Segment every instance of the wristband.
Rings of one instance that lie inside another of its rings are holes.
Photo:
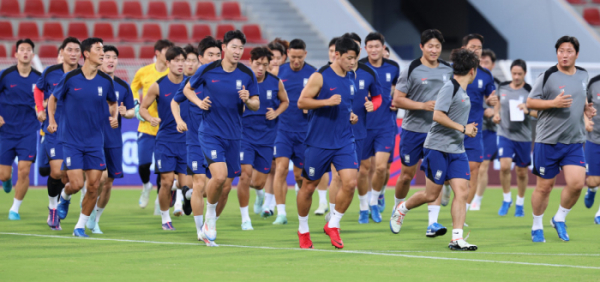
[[[467,133],[466,132],[466,126],[463,126],[463,134]]]

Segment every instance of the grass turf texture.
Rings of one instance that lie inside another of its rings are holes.
[[[558,280],[597,281],[600,274],[600,226],[593,224],[593,217],[598,208],[598,200],[590,211],[583,205],[583,195],[566,219],[571,242],[562,242],[548,222],[559,205],[560,188],[553,192],[544,220],[546,243],[531,243],[530,232],[532,220],[530,200],[531,188],[526,193],[525,218],[514,218],[514,204],[506,217],[496,215],[502,201],[501,189],[491,189],[487,191],[480,211],[468,212],[465,233],[472,231],[468,241],[479,246],[479,250],[474,252],[451,252],[447,247],[451,237],[451,220],[449,207],[442,207],[439,222],[450,229],[446,235],[438,238],[425,238],[427,222],[427,206],[420,207],[407,214],[401,233],[396,235],[390,232],[388,221],[393,203],[393,189],[388,189],[386,195],[387,204],[382,223],[358,224],[358,201],[356,197],[341,222],[341,236],[345,244],[344,250],[335,250],[322,230],[324,223],[323,217],[312,215],[318,204],[318,196],[315,192],[309,223],[315,250],[298,250],[297,230],[298,224],[293,190],[289,191],[287,200],[288,224],[284,226],[272,226],[275,216],[265,220],[252,213],[255,192],[251,195],[250,210],[254,231],[241,231],[241,218],[235,190],[230,194],[229,202],[217,225],[218,237],[216,241],[221,247],[209,248],[197,241],[196,230],[192,216],[172,217],[176,231],[162,231],[160,217],[152,215],[155,192],[146,210],[137,206],[140,190],[113,190],[111,200],[101,219],[100,226],[105,235],[86,233],[97,240],[73,238],[71,234],[79,215],[79,194],[74,195],[68,217],[62,221],[62,231],[51,231],[47,225],[47,194],[45,189],[33,189],[29,191],[21,207],[21,221],[9,221],[7,217],[14,193],[0,197],[0,251],[4,260],[0,264],[1,281],[68,281],[91,280],[118,281],[170,281],[184,279],[212,281],[254,280],[267,281],[352,281],[388,278],[405,279],[438,279],[443,276],[444,281],[462,281],[474,279],[482,281],[504,281],[514,279],[531,281]]]

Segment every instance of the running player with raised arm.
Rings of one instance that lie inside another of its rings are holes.
[[[469,165],[463,142],[465,135],[474,137],[478,134],[477,123],[468,123],[469,111],[471,100],[466,91],[468,85],[475,80],[478,70],[479,60],[477,55],[467,49],[454,49],[451,54],[452,65],[454,76],[442,86],[437,96],[433,116],[433,122],[425,141],[425,154],[420,169],[426,173],[426,187],[424,191],[415,192],[406,202],[402,202],[395,207],[394,213],[390,221],[390,228],[393,233],[399,233],[406,215],[411,210],[423,204],[434,202],[439,196],[445,181],[449,181],[455,196],[452,204],[451,211],[453,223],[452,240],[448,247],[453,250],[465,250],[472,251],[477,250],[477,246],[467,243],[463,238],[463,227],[466,215],[466,204],[469,188]]]
[[[60,127],[60,139],[63,144],[64,163],[63,168],[67,170],[67,182],[64,189],[61,193],[61,198],[57,209],[60,219],[66,218],[70,202],[71,196],[83,188],[84,182],[84,173],[87,180],[87,191],[82,203],[81,212],[73,233],[75,237],[89,237],[85,232],[85,225],[96,204],[98,196],[98,188],[102,172],[106,167],[104,152],[104,124],[108,119],[112,128],[118,128],[118,118],[117,101],[112,78],[99,70],[104,59],[103,42],[101,38],[88,38],[81,42],[81,47],[84,57],[84,63],[82,67],[76,70],[66,73],[55,88],[48,102],[49,122],[48,132],[53,133]],[[63,101],[63,113],[59,124],[56,123],[55,116],[57,101]],[[106,114],[108,106],[110,115]]]
[[[555,47],[558,61],[557,65],[550,68],[537,78],[527,99],[527,108],[538,110],[538,119],[533,157],[534,167],[533,173],[537,176],[537,184],[532,196],[533,224],[531,233],[533,242],[545,242],[543,230],[543,215],[547,207],[550,194],[554,186],[556,177],[563,169],[566,184],[562,191],[560,204],[557,212],[552,218],[550,222],[557,232],[560,239],[564,241],[569,241],[565,221],[566,217],[579,198],[585,179],[585,159],[582,145],[585,141],[585,120],[595,117],[596,111],[592,104],[587,101],[588,72],[584,69],[575,65],[579,52],[579,42],[576,37],[564,36],[557,40]]]
[[[13,203],[8,215],[9,220],[20,220],[19,209],[29,187],[29,176],[31,165],[35,160],[37,152],[37,132],[39,128],[39,121],[43,122],[46,118],[43,108],[36,113],[34,95],[33,91],[36,83],[41,76],[40,72],[34,69],[31,63],[34,56],[34,42],[27,38],[16,41],[16,52],[14,56],[17,60],[17,64],[0,72],[0,180],[4,183],[12,183],[12,167],[14,160],[18,157],[18,176]]]
[[[586,130],[587,132],[585,148],[586,170],[587,177],[586,182],[588,188],[584,198],[585,205],[588,209],[593,206],[595,195],[600,184],[600,158],[598,158],[598,152],[600,152],[600,116],[594,116],[592,120],[586,123]],[[598,75],[591,79],[588,85],[588,89],[587,93],[588,97],[588,103],[593,103],[594,99],[600,101],[600,75]],[[594,219],[595,224],[600,224],[600,207]]]

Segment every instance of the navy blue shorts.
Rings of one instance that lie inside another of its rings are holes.
[[[600,176],[600,145],[586,140],[585,146],[585,150],[586,170],[587,175],[592,176]]]
[[[420,133],[402,129],[399,148],[400,152],[400,158],[403,165],[408,166],[413,166],[417,164],[424,156],[424,143],[428,133]]]
[[[443,185],[445,181],[457,178],[460,178],[470,180],[470,173],[469,162],[466,153],[454,154],[429,149],[425,149],[424,152],[425,155],[422,162],[420,169],[425,172],[427,178],[439,185]]]
[[[156,136],[151,135],[144,133],[138,133],[138,138],[137,142],[138,146],[138,157],[139,159],[138,164],[141,165],[152,164],[153,160],[153,154],[155,151]]]
[[[10,166],[14,163],[15,157],[18,157],[18,161],[28,161],[35,162],[37,151],[37,137],[36,132],[25,136],[16,138],[12,137],[6,137],[0,136],[0,165],[6,165]]]
[[[507,138],[502,136],[498,136],[498,158],[511,158],[515,165],[519,167],[528,167],[531,163],[531,142],[521,142],[513,141]]]
[[[36,161],[39,168],[50,168],[48,156],[45,152],[44,144],[45,138],[45,136],[40,136],[40,143],[38,149],[40,153],[36,158],[38,160]]]
[[[378,152],[394,153],[393,152],[395,141],[395,133],[392,129],[388,128],[384,128],[380,129],[367,129],[367,137],[363,140],[365,140],[364,147],[365,145],[366,154],[370,157],[374,156]]]
[[[57,136],[57,132],[53,133],[55,134],[46,134],[44,137],[44,144],[43,148],[46,155],[50,161],[55,160],[62,160],[64,159],[63,148],[63,144],[59,141]]]
[[[304,164],[306,145],[305,147],[304,143],[306,136],[306,132],[291,132],[280,130],[278,130],[275,142],[273,155],[275,158],[284,157],[289,159],[293,162],[294,166],[299,168],[303,168]]]
[[[199,137],[202,150],[206,161],[205,163],[207,167],[216,162],[222,162],[226,163],[228,172],[228,178],[234,178],[241,175],[240,155],[241,145],[241,141],[239,140],[224,139],[216,136],[212,136],[205,134],[200,134]],[[209,175],[209,171],[207,168],[207,176]]]
[[[367,153],[366,150],[365,144],[365,140],[364,138],[362,139],[355,140],[355,142],[357,158],[359,160],[359,164],[360,166],[360,161],[365,160],[370,158]]]
[[[106,169],[106,166],[104,152],[104,148],[82,148],[71,146],[72,145],[63,144],[63,154],[64,156],[63,169],[70,170],[82,169],[83,170],[100,170],[102,171]]]
[[[118,178],[123,178],[123,147],[117,147],[115,148],[104,148],[104,153],[106,161],[106,168],[108,173],[108,177],[115,179]]]
[[[496,159],[497,155],[498,144],[497,133],[494,131],[485,130],[482,132],[483,134],[484,158],[482,159],[487,160],[492,160]]]
[[[187,148],[184,142],[178,143],[168,143],[168,144],[157,142],[155,148],[155,157],[156,161],[155,168],[158,173],[162,173],[173,172],[180,174],[186,174],[187,170],[186,168],[187,166]]]
[[[484,159],[483,137],[481,133],[477,133],[476,137],[472,138],[465,136],[464,141],[464,145],[465,149],[469,162],[476,162],[481,163]]]
[[[270,173],[272,162],[273,150],[274,150],[272,146],[261,145],[257,145],[249,143],[248,141],[242,140],[241,143],[240,160],[242,165],[251,165],[257,171],[266,174]]]
[[[320,179],[326,173],[331,172],[331,165],[333,164],[337,171],[345,169],[358,169],[359,164],[356,155],[356,147],[354,143],[353,144],[337,149],[326,149],[309,146],[308,145],[305,154],[306,157],[305,162],[305,166],[302,172],[302,176],[310,180],[315,180]]]
[[[545,179],[552,179],[558,175],[562,167],[566,165],[575,165],[585,167],[586,164],[583,150],[583,143],[569,144],[561,144],[563,143],[551,144],[535,143],[533,155],[534,159],[534,169],[532,173]]]
[[[187,145],[187,175],[206,174],[206,167],[204,155],[201,146],[197,145]]]

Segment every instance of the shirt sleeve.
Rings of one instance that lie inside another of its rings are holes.
[[[485,95],[486,97],[490,95],[496,88],[493,77],[490,74],[490,78],[491,78],[488,82],[485,89]]]
[[[380,84],[378,76],[376,74],[374,75],[373,76],[373,80],[369,86],[369,90],[371,97],[380,96],[382,93],[383,92]]]
[[[126,91],[125,95],[123,99],[123,102],[126,108],[126,109],[130,109],[134,108],[134,101],[132,93],[130,88],[129,87]]]
[[[401,73],[398,81],[396,85],[396,90],[398,90],[402,92],[407,94],[407,98],[409,95],[409,91],[408,91],[410,87],[409,85],[408,74],[408,69],[404,69]]]
[[[62,76],[62,77],[54,89],[54,92],[51,94],[58,100],[63,100],[66,98],[66,94],[68,91],[68,84],[66,79],[68,73],[67,73]]]
[[[142,83],[141,78],[143,75],[143,68],[137,71],[131,84],[131,89],[133,97],[135,100],[139,100],[139,91],[142,87]]]
[[[47,84],[45,78],[47,69],[45,70],[44,70],[42,74],[38,79],[36,83],[36,86],[37,88],[45,93],[45,95],[49,95],[51,93],[46,94],[45,92],[47,92]]]
[[[449,83],[451,84],[445,84],[440,90],[437,97],[435,106],[434,110],[442,111],[443,112],[447,113],[452,103],[453,97],[453,91],[454,89],[453,84]]]
[[[111,80],[109,83],[107,94],[107,98],[106,96],[107,101],[113,102],[117,102],[118,100],[115,93],[115,90],[113,81]]]
[[[396,71],[394,72],[394,76],[392,81],[392,85],[396,85],[398,81],[400,72],[400,67],[398,66],[397,68],[395,65]]]
[[[544,95],[543,94],[543,80],[544,74],[542,73],[541,75],[537,77],[532,87],[532,89],[529,94],[528,98],[537,99],[545,99]]]
[[[183,90],[185,86],[189,80],[189,78],[184,80],[183,80],[173,98],[177,103],[181,103],[188,99],[186,97],[183,93]]]
[[[4,81],[7,79],[5,78],[1,80],[0,81],[0,92],[1,94],[4,89],[5,87]],[[1,70],[3,71],[0,71],[0,77],[2,77],[2,73],[3,74],[5,70]]]
[[[254,96],[258,96],[260,92],[259,91],[257,80],[257,79],[253,72],[251,78],[246,87],[250,94],[250,97]]]
[[[204,65],[199,68],[198,69],[194,75],[190,78],[189,82],[192,89],[196,89],[205,83],[204,72],[204,70],[208,64],[206,65]]]

